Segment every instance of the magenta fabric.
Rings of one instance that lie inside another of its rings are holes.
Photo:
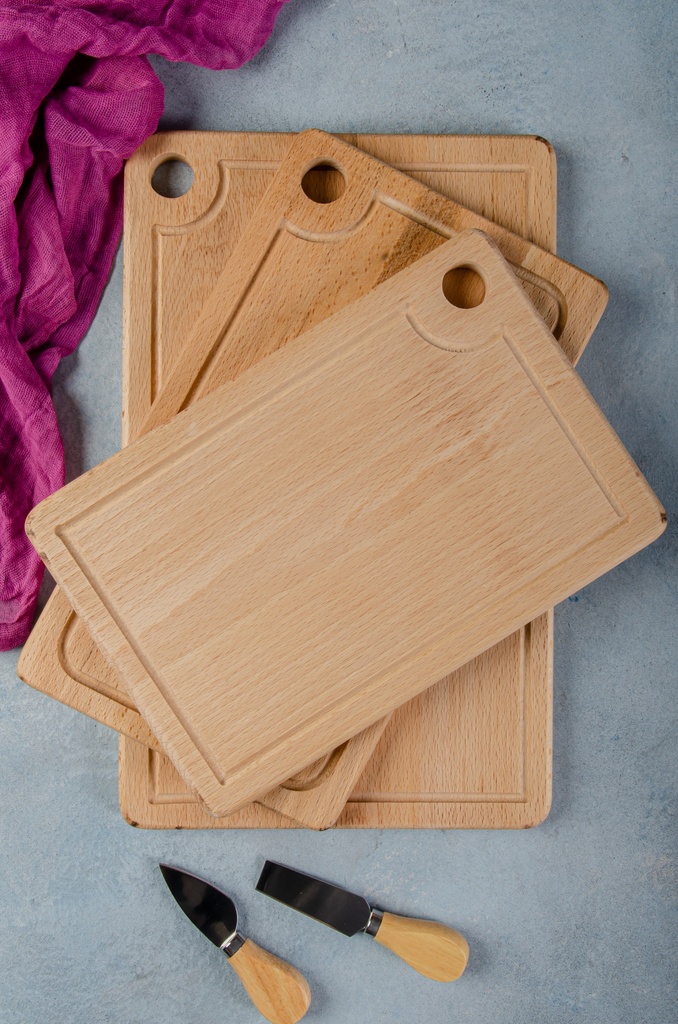
[[[284,0],[135,0],[90,0],[84,3],[57,0],[40,3],[0,3],[0,650],[24,643],[31,625],[44,567],[24,534],[25,517],[33,506],[65,483],[63,451],[50,394],[51,379],[61,358],[75,349],[91,322],[111,268],[122,225],[122,163],[156,127],[163,108],[163,88],[144,55],[150,52],[215,68],[238,68],[265,43]]]

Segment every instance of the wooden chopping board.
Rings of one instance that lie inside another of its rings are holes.
[[[168,278],[179,266],[167,258],[171,246],[173,256],[180,255],[186,243],[186,235],[200,228],[202,242],[196,255],[200,258],[202,290],[194,286],[188,306],[185,300],[183,269],[173,288],[168,279],[156,278],[151,358],[139,358],[148,346],[134,344],[134,316],[127,321],[131,365],[125,368],[130,382],[130,416],[147,404],[162,372],[176,356],[170,324],[178,323],[206,293],[214,274],[214,254],[223,250],[230,240],[218,218],[225,212],[231,213],[230,232],[241,227],[244,213],[254,205],[287,140],[280,136],[230,136],[229,161],[213,159],[202,168],[191,194],[171,203],[181,220],[189,212],[200,214],[188,230],[182,225],[153,232],[153,254],[164,254],[160,267]],[[503,217],[522,230],[529,221],[531,234],[548,243],[548,220],[534,196],[553,188],[553,160],[547,146],[534,139],[476,138],[361,137],[361,144],[388,160],[402,157],[408,170],[425,175],[430,184],[443,188],[449,178],[449,146],[456,146],[456,160],[465,169],[457,172],[456,192],[466,202],[477,193],[479,168],[489,158],[495,161],[487,169],[485,193],[479,197],[484,212],[494,215],[498,194],[505,192],[509,174],[523,186],[505,199]],[[151,744],[156,742],[128,698],[115,699],[119,690],[112,672],[90,670],[98,657],[62,597],[56,594],[25,650],[20,670],[24,679]],[[323,824],[340,804],[321,807],[323,793],[339,793],[338,780],[350,768],[355,777],[370,748],[355,739],[294,782],[288,791],[270,795],[269,803],[310,823]],[[605,289],[595,281],[595,302],[586,309],[587,291],[577,291],[556,304],[557,289],[549,282],[542,282],[543,308],[562,328],[569,316],[571,345],[580,348],[584,338],[577,338],[577,325],[597,318],[604,303]],[[140,193],[145,204],[149,190],[144,177],[144,189],[128,189],[128,235],[138,227],[144,243],[148,236],[147,220],[135,199]],[[181,133],[175,137],[181,151],[188,143],[191,163],[200,165],[206,148],[225,136]],[[143,308],[151,284],[144,259],[138,260],[128,278],[138,290],[135,308]],[[168,146],[157,136],[142,155],[151,169],[168,156]],[[57,647],[58,665],[45,659],[45,650]],[[145,343],[147,326],[143,316],[136,319]],[[205,238],[209,239],[211,260],[205,260]],[[256,142],[258,159],[252,159],[252,139]],[[155,153],[147,149],[158,141],[160,145]],[[216,195],[210,204],[211,189],[216,187]],[[427,166],[422,169],[421,160],[425,154]],[[529,164],[524,163],[529,146]]]
[[[551,802],[552,614],[546,614],[515,633],[395,712],[335,827],[528,828],[545,819]],[[152,376],[156,390],[179,353],[196,313],[216,281],[234,226],[220,227],[234,192],[241,204],[255,199],[253,182],[267,185],[291,136],[179,132],[153,136],[135,155],[126,168],[126,203],[135,202],[135,231],[125,233],[125,364],[123,376],[123,417],[128,436],[137,434],[150,408]],[[347,140],[475,211],[551,251],[556,245],[556,170],[553,150],[543,140],[525,136],[414,136],[354,136]],[[120,735],[120,800],[123,816],[135,827],[168,829],[295,828],[293,821],[254,803],[232,816],[214,818],[164,755]],[[216,213],[209,191],[196,202],[194,188],[180,199],[164,199],[149,188],[151,168],[171,154],[179,154],[196,172],[196,183],[210,179],[222,200]],[[60,670],[73,681],[80,673],[83,650],[95,649],[81,625],[82,644],[64,645],[63,665],[53,663],[45,681],[58,678]],[[183,261],[201,258],[205,295],[186,302]],[[292,779],[293,791],[312,795],[327,777],[323,759],[306,780]],[[94,681],[117,678],[99,653],[99,672]],[[212,169],[219,167],[228,172],[226,189]],[[578,358],[588,338],[578,338]],[[162,369],[155,378],[150,369],[154,364]]]
[[[29,517],[26,531],[121,677],[170,757],[215,814],[230,814],[498,641],[506,634],[653,540],[663,530],[663,510],[534,309],[495,245],[482,232],[467,232],[451,240],[157,430],[43,502]],[[266,196],[271,200],[298,156],[295,142]]]

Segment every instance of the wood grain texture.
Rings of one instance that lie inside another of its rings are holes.
[[[525,827],[544,818],[550,803],[551,626],[545,617],[524,635],[521,631],[410,703],[408,711],[398,711],[339,823],[345,825],[483,827]],[[165,374],[172,369],[196,314],[289,145],[292,136],[183,132],[152,136],[128,164],[126,185],[125,291],[124,438],[137,434]],[[350,141],[545,248],[555,248],[555,164],[549,144],[533,137],[433,136],[353,136]],[[119,682],[57,591],[41,617],[18,665],[27,682],[152,746],[156,740],[128,699],[118,700]],[[162,755],[152,755],[122,740],[121,800],[127,820],[151,827],[284,826],[289,822],[256,806],[231,818],[213,819]],[[339,755],[326,757],[291,781],[293,797],[312,803],[349,759],[353,764],[352,739]],[[195,185],[180,199],[166,200],[149,187],[154,168],[173,155],[188,162],[196,171]],[[186,281],[184,259],[201,270]],[[576,338],[577,356],[588,339],[584,333]],[[560,324],[568,313],[565,304],[556,317]],[[410,756],[394,757],[395,750],[410,752]]]
[[[551,796],[552,616],[550,612],[508,637],[395,712],[336,824],[337,828],[527,828],[538,824],[548,812]],[[120,801],[124,816],[130,825],[149,828],[294,828],[294,823],[255,803],[230,817],[214,818],[196,794],[185,783],[167,757],[123,736],[120,740]]]
[[[523,828],[533,826],[547,815],[551,798],[552,616],[549,612],[398,710],[337,823],[339,827]],[[227,166],[232,191],[243,197],[252,196],[251,174],[260,182],[279,155],[273,148],[280,137],[215,133],[172,133],[152,137],[127,165],[126,203],[136,198],[133,236],[127,228],[125,245],[126,307],[133,315],[126,316],[126,370],[123,380],[124,419],[131,434],[150,409],[150,382],[154,352],[167,372],[179,354],[194,312],[193,304],[177,300],[186,293],[179,256],[200,261],[209,292],[218,275],[218,261],[208,258],[234,229],[225,205],[206,229],[202,211],[186,205],[191,193],[179,200],[161,199],[149,189],[150,169],[173,152],[193,166],[198,179],[212,180],[213,168]],[[355,136],[347,140],[543,248],[556,249],[556,171],[553,151],[544,140],[523,136]],[[165,828],[293,827],[293,822],[254,804],[229,817],[215,819],[177,773],[168,758],[120,737],[120,802],[125,819],[136,827]],[[150,284],[148,249],[153,253],[155,294]],[[173,249],[161,254],[155,243],[156,233]],[[577,336],[577,358],[588,339]],[[219,216],[229,225],[218,232]],[[174,298],[170,316],[163,307]]]
[[[376,942],[393,952],[421,974],[436,981],[445,982],[456,981],[463,973],[469,960],[469,946],[464,936],[454,929],[437,922],[400,916],[384,911],[382,921],[374,937]]]
[[[40,504],[27,520],[27,533],[131,692],[169,756],[215,814],[232,813],[419,692],[654,539],[663,530],[664,512],[490,239],[475,230],[460,234],[212,394]],[[473,309],[458,309],[442,293],[453,268],[468,266],[482,277],[486,298]]]
[[[238,975],[252,1001],[261,1014],[272,1024],[295,1024],[304,1017],[311,1004],[311,993],[307,981],[295,967],[259,946],[250,939],[246,939],[242,946],[227,961]]]
[[[232,244],[290,142],[288,136],[239,134],[177,133],[150,139],[127,167],[125,272],[125,437],[130,424],[143,422],[164,370],[170,370],[198,307],[209,292]],[[357,136],[350,139],[382,160],[400,165],[405,171],[548,248],[555,243],[555,162],[549,145],[533,137],[485,137]],[[483,799],[425,803],[404,801],[390,804],[391,809],[407,809],[410,824],[415,806],[422,821],[454,823],[450,815],[458,811],[460,824],[524,826],[543,819],[550,801],[550,659],[542,659],[542,675],[520,673],[520,688],[501,686],[504,645],[494,653],[497,666],[487,665],[491,697],[478,685],[479,709],[494,701],[520,701],[521,711],[493,717],[498,733],[490,744],[479,729],[470,730],[481,741],[474,746],[477,757],[467,756],[464,785],[479,788],[468,772],[478,774],[480,761],[497,765],[482,775],[495,783],[501,804]],[[20,662],[20,674],[30,683],[154,747],[156,741],[128,699],[118,702],[115,674],[102,665],[98,676],[81,667],[102,660],[57,591],[38,624]],[[341,780],[354,776],[370,745],[360,749],[357,738],[304,771],[287,786],[268,795],[267,803],[317,826],[329,823],[342,797]],[[196,182],[188,194],[176,200],[163,199],[148,188],[153,169],[170,155],[186,158],[196,171]],[[184,820],[204,826],[211,823],[181,785],[167,761],[159,775],[168,775]],[[500,775],[516,776],[511,762],[527,763],[519,793],[507,794]],[[188,292],[182,257],[187,254],[200,268]],[[528,721],[522,736],[504,726],[518,717]],[[571,330],[572,343],[578,354],[587,337]],[[434,792],[423,768],[419,773],[420,791]],[[446,743],[438,752],[447,764],[455,759]],[[147,793],[144,769],[138,786],[131,785],[131,792]],[[567,301],[555,316],[560,325],[567,319]],[[541,700],[531,699],[529,687],[542,686]],[[59,635],[56,659],[50,633]],[[512,645],[522,651],[522,637],[515,636]],[[170,805],[164,797],[158,805],[166,813]],[[128,817],[144,818],[138,806]],[[545,642],[550,645],[550,631],[541,629]],[[379,782],[394,788],[381,771]],[[415,763],[429,764],[420,751]],[[439,707],[432,723],[440,729]],[[423,700],[417,714],[421,717],[428,702]],[[502,812],[495,821],[492,813],[496,805]],[[496,737],[507,738],[508,749]],[[533,759],[540,769],[529,770]],[[326,804],[331,790],[335,802]],[[363,799],[361,813],[369,807]]]
[[[311,129],[296,137],[233,253],[233,257],[207,299],[188,338],[182,358],[174,363],[148,413],[145,430],[166,422],[191,401],[206,394],[350,302],[357,299],[461,230],[482,229],[500,245],[546,322],[556,330],[565,354],[572,357],[578,348],[572,337],[593,332],[607,301],[607,291],[600,281],[521,238],[468,210],[335,137]],[[337,167],[346,183],[344,192],[334,202],[315,202],[302,189],[306,173],[315,166]]]
[[[18,674],[24,682],[108,726],[156,750],[162,749],[114,670],[109,665],[93,641],[83,622],[74,612],[62,591],[57,587],[53,592],[22,650],[17,667]]]

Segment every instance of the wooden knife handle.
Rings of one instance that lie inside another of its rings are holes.
[[[311,993],[308,983],[296,968],[257,945],[247,938],[241,947],[227,960],[240,978],[253,1003],[264,1017],[273,1024],[295,1024],[304,1017],[311,1003]]]
[[[436,922],[399,916],[384,911],[382,921],[374,937],[376,941],[393,952],[421,974],[434,980],[448,982],[459,978],[467,965],[469,954],[469,947],[464,937],[452,928]]]

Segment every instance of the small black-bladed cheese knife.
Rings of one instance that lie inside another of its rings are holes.
[[[350,937],[361,931],[373,936],[377,942],[391,950],[421,974],[438,981],[454,981],[462,974],[468,961],[469,947],[463,936],[455,930],[440,923],[399,916],[371,907],[364,898],[345,889],[275,862],[267,861],[256,886],[257,890],[329,926]]]
[[[225,953],[229,963],[237,973],[255,1006],[273,1024],[295,1024],[304,1016],[310,1005],[311,997],[309,986],[301,974],[292,966],[240,935],[237,929],[237,909],[230,897],[203,879],[179,869],[161,863],[160,868],[167,884],[176,901],[193,924],[215,945]]]

